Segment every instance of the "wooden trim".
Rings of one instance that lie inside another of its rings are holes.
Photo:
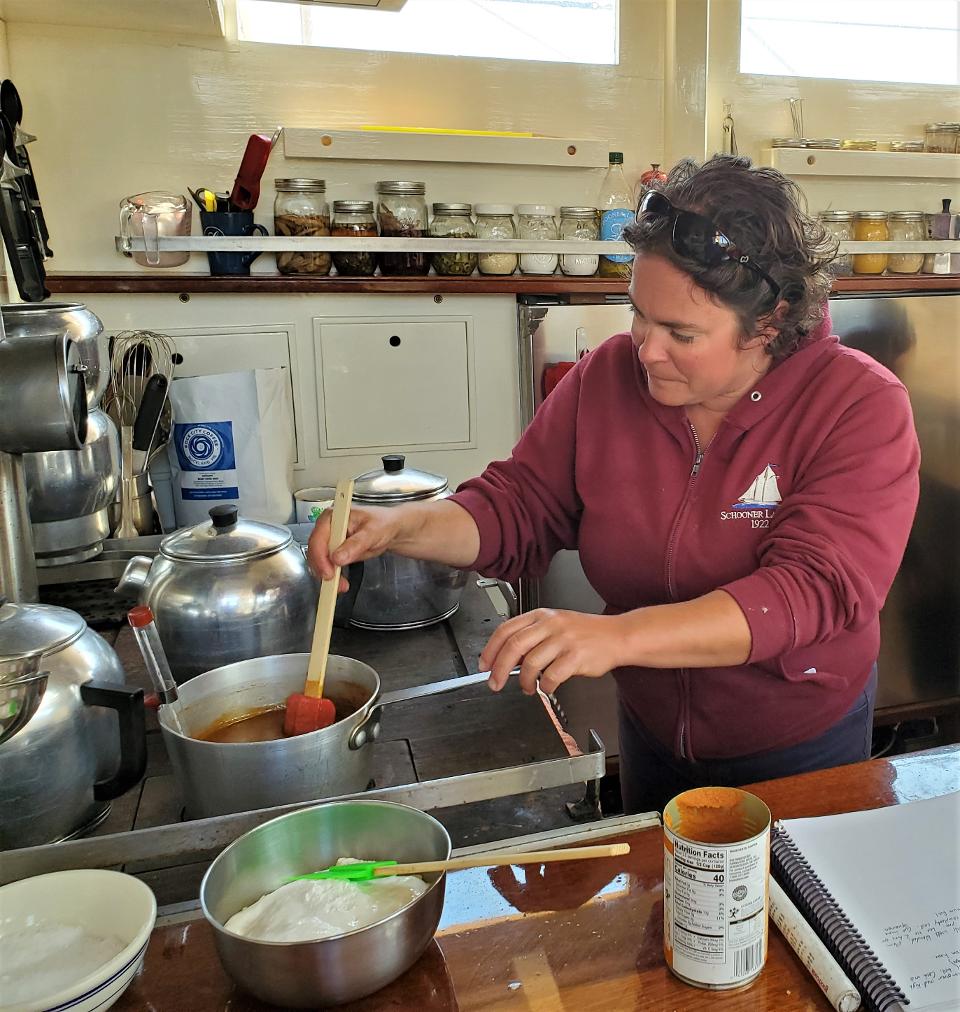
[[[960,180],[960,156],[950,153],[832,150],[811,148],[766,148],[761,153],[762,163],[771,166],[788,175],[879,177],[945,179]]]
[[[440,277],[436,276],[348,278],[258,274],[247,276],[212,277],[205,273],[172,273],[144,270],[112,273],[94,272],[55,272],[47,275],[47,286],[52,293],[63,294],[195,293],[264,294],[352,293],[558,295],[585,296],[626,295],[626,281],[593,277],[579,278],[558,274],[546,276],[520,275],[502,276]],[[836,293],[881,294],[891,292],[929,291],[960,291],[960,275],[914,275],[901,277],[863,277],[837,278],[832,289]]]

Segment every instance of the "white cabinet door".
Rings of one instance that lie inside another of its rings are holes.
[[[314,334],[321,455],[337,455],[395,449],[451,449],[475,447],[475,409],[472,328],[469,318],[314,319]]]

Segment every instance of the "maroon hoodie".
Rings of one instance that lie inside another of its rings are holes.
[[[695,598],[721,587],[737,601],[748,621],[753,641],[747,662],[740,666],[692,669],[621,668],[615,672],[622,704],[662,743],[687,759],[725,758],[781,748],[812,738],[839,720],[862,691],[879,652],[879,611],[899,566],[917,505],[919,450],[907,393],[895,376],[872,358],[838,344],[827,317],[801,349],[766,373],[729,412],[697,468],[693,433],[682,408],[663,406],[651,397],[630,335],[616,334],[579,362],[544,402],[507,461],[493,462],[480,477],[464,483],[454,497],[478,523],[481,545],[474,569],[506,579],[542,576],[556,550],[578,548],[586,576],[612,613]]]

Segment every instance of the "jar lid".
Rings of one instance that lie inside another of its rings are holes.
[[[845,150],[872,151],[877,149],[877,139],[844,139],[841,143],[841,148]]]
[[[841,139],[837,138],[824,138],[822,139],[811,139],[806,142],[806,146],[819,149],[841,149]]]
[[[276,178],[274,182],[276,190],[283,192],[325,192],[325,180],[321,179],[301,178]]]
[[[960,131],[960,123],[954,122],[934,122],[925,125],[925,131]]]
[[[64,608],[40,604],[8,602],[0,597],[0,660],[19,660],[28,657],[56,652],[80,637],[88,627],[82,617],[75,612]]]
[[[374,205],[372,201],[362,200],[334,200],[332,206],[334,212],[353,213],[373,213]]]
[[[474,209],[478,215],[505,216],[513,217],[514,210],[513,205],[488,203],[490,204],[477,204]]]
[[[828,210],[820,213],[819,218],[823,221],[848,221],[853,220],[856,216],[854,212],[846,210]]]
[[[432,498],[448,489],[447,478],[405,466],[405,456],[401,454],[386,454],[381,458],[383,467],[366,472],[357,477],[354,488],[354,501],[370,504],[394,503]]]
[[[447,203],[439,202],[433,204],[433,208],[434,214],[461,215],[470,215],[472,211],[472,204],[466,203]]]
[[[168,535],[160,543],[160,553],[167,558],[183,561],[209,563],[251,560],[276,553],[291,543],[292,536],[289,530],[271,524],[239,518],[237,506],[219,504],[209,511],[212,520]]]
[[[376,186],[377,192],[381,194],[404,195],[425,195],[425,183],[418,181],[379,181]]]
[[[858,219],[869,220],[885,220],[888,216],[888,212],[882,211],[860,211],[855,214]]]
[[[892,141],[890,147],[890,151],[909,152],[921,152],[924,148],[924,140],[902,140],[900,141]]]
[[[521,204],[517,206],[517,214],[527,216],[538,216],[553,217],[557,214],[555,206],[536,204]]]
[[[561,206],[560,211],[560,217],[583,218],[593,218],[597,216],[598,211],[595,207],[579,206]]]
[[[921,211],[913,211],[905,210],[903,211],[898,211],[890,212],[889,218],[893,220],[913,220],[922,221],[925,213]]]
[[[786,138],[782,137],[776,137],[771,139],[771,146],[774,148],[802,148],[807,145],[807,141],[801,138],[793,137]]]

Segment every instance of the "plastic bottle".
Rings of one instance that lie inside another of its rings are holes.
[[[627,184],[623,172],[623,153],[610,151],[608,170],[598,196],[597,206],[601,214],[600,238],[604,241],[620,241],[624,227],[632,221],[635,213],[630,189]],[[633,255],[620,253],[600,256],[598,273],[601,277],[629,279],[632,269]]]

